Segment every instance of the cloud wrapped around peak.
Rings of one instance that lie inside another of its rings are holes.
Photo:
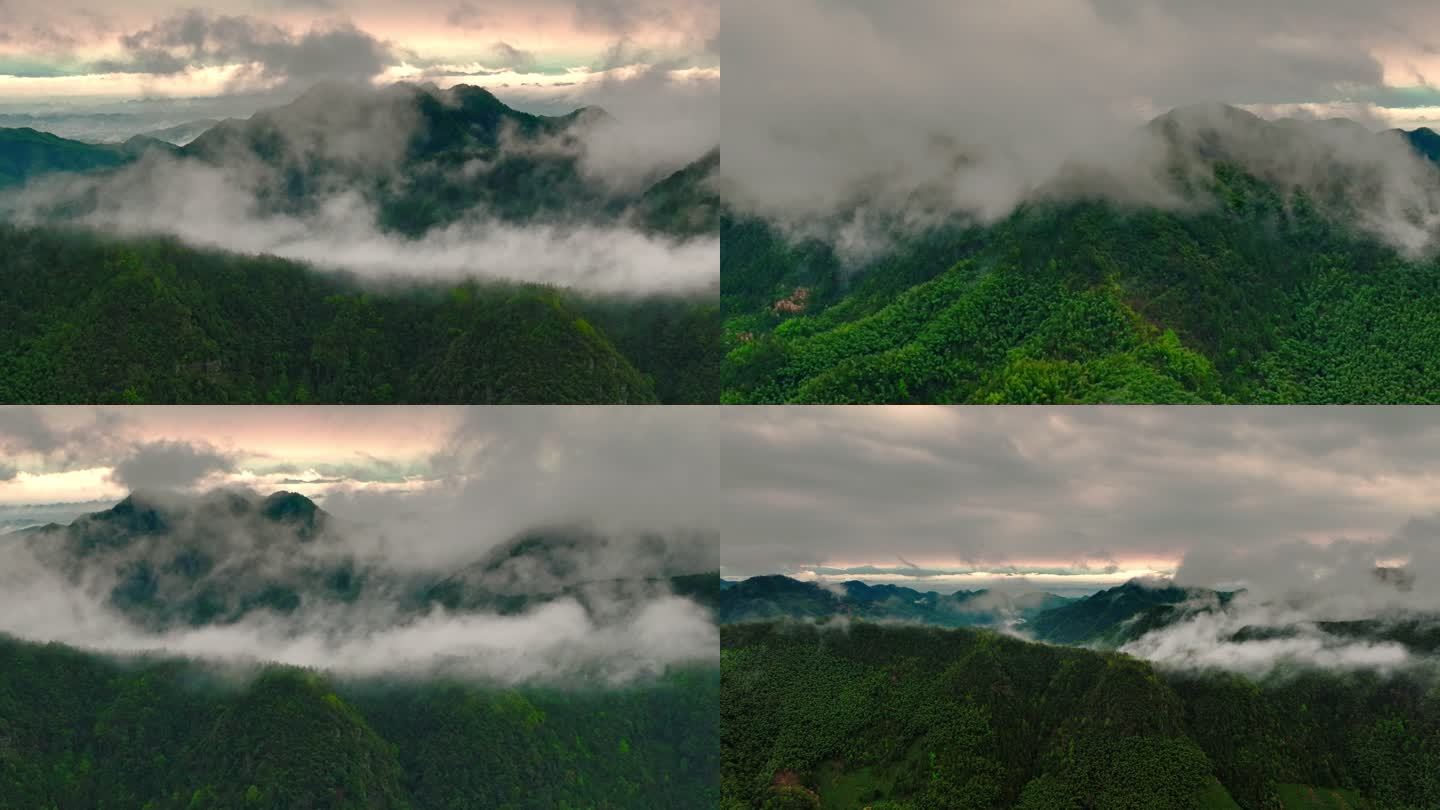
[[[1167,144],[1141,125],[1168,109],[1215,102],[1262,107],[1347,103],[1364,112],[1369,100],[1393,96],[1386,82],[1411,53],[1422,58],[1425,50],[1403,31],[1440,20],[1432,5],[1399,0],[1352,8],[1338,3],[1193,4],[1166,0],[1025,0],[996,4],[920,0],[903,3],[738,0],[727,7],[721,47],[730,61],[722,135],[727,196],[737,208],[794,226],[838,228],[832,218],[922,227],[955,215],[990,221],[1004,217],[1024,202],[1060,192],[1148,205],[1176,204],[1176,195],[1166,182]],[[1404,144],[1317,137],[1323,147],[1292,152],[1277,138],[1270,156],[1296,172],[1283,178],[1288,188],[1328,168],[1360,170],[1407,161]],[[1414,247],[1415,234],[1388,225],[1412,202],[1423,206],[1427,229],[1436,225],[1437,192],[1415,193],[1411,175],[1385,172],[1373,230],[1401,247]],[[1321,156],[1327,163],[1300,163]]]

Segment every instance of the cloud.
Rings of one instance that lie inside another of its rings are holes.
[[[74,419],[59,420],[50,418],[51,413],[41,406],[0,406],[0,454],[11,457],[7,460],[28,473],[74,469],[86,466],[94,459],[109,459],[124,446],[125,417],[114,411],[92,411]],[[30,457],[26,462],[16,457]]]
[[[453,7],[446,15],[447,21],[453,26],[470,29],[481,29],[486,27],[488,18],[475,4],[468,2],[461,2]]]
[[[533,52],[515,47],[503,41],[497,41],[491,47],[491,51],[498,65],[520,72],[526,71],[535,67],[538,60]]]
[[[596,30],[618,35],[629,34],[646,27],[677,30],[712,29],[718,26],[720,11],[718,0],[573,0],[574,17],[578,28],[582,30]]]
[[[1327,669],[1358,669],[1386,671],[1409,666],[1420,661],[1404,645],[1396,642],[1345,639],[1328,634],[1312,625],[1313,617],[1303,612],[1264,604],[1247,603],[1243,606],[1201,613],[1187,620],[1147,634],[1120,649],[1125,652],[1171,668],[1228,670],[1261,677],[1283,667],[1303,666]],[[1285,633],[1284,637],[1236,639],[1237,633],[1276,627]]]
[[[381,231],[375,208],[352,192],[339,192],[319,202],[313,214],[260,214],[256,197],[244,178],[233,170],[158,157],[120,171],[99,207],[81,220],[90,227],[126,236],[169,234],[193,245],[250,254],[267,254],[378,279],[482,279],[558,285],[590,292],[623,294],[688,293],[713,289],[718,281],[719,251],[718,236],[677,242],[620,225],[546,224],[522,225],[489,218],[481,212],[413,238]],[[44,187],[35,192],[48,200]],[[80,187],[94,182],[80,178]]]
[[[0,449],[7,453],[15,454],[32,451],[44,454],[60,448],[66,442],[63,434],[53,428],[47,423],[41,410],[32,406],[0,407]]]
[[[119,37],[126,54],[125,58],[97,63],[95,72],[127,72],[166,75],[198,67],[245,65],[234,81],[238,85],[281,82],[307,85],[318,81],[335,80],[361,81],[379,75],[385,68],[400,61],[392,46],[345,22],[324,23],[299,34],[274,23],[254,17],[224,15],[195,8],[157,21],[153,26]]]
[[[376,528],[378,542],[407,550],[404,565],[443,565],[473,555],[536,525],[589,525],[602,534],[625,535],[654,530],[675,536],[714,531],[719,521],[714,495],[720,485],[715,460],[718,420],[713,407],[663,408],[513,407],[466,408],[464,419],[430,462],[440,484],[416,493],[337,491],[327,497],[326,508]],[[712,571],[719,566],[717,547],[700,543],[695,550],[711,556],[695,565]],[[411,551],[406,536],[426,536],[426,546]]]
[[[131,455],[115,465],[111,477],[118,484],[132,490],[166,490],[190,488],[214,474],[235,471],[236,463],[232,456],[202,442],[170,441],[161,440],[138,445]]]
[[[272,409],[248,410],[217,408],[179,414],[133,409],[135,431],[113,440],[124,452],[94,449],[79,462],[92,467],[119,456],[113,477],[131,486],[172,490],[137,497],[137,509],[161,508],[167,532],[147,532],[128,545],[86,546],[83,556],[51,534],[32,541],[0,539],[0,632],[116,652],[162,651],[211,659],[280,661],[356,674],[448,674],[513,682],[584,677],[626,682],[677,665],[714,662],[719,641],[710,614],[658,581],[675,574],[714,571],[718,566],[715,451],[717,416],[714,408],[508,407],[384,409]],[[292,446],[295,433],[371,453],[402,422],[440,425],[419,459],[385,453],[362,464],[372,479],[391,469],[426,470],[424,487],[377,490],[358,477],[330,485],[322,506],[332,517],[305,533],[256,518],[258,497],[235,488],[195,494],[196,484],[213,484],[216,472],[252,473],[257,459],[270,469],[310,467],[302,459],[276,455],[270,442]],[[142,562],[148,562],[155,598],[172,608],[209,594],[259,591],[265,582],[293,586],[305,595],[293,614],[253,611],[234,623],[190,628],[184,612],[156,615],[111,597]],[[493,609],[415,610],[405,600],[438,582],[464,583],[479,595],[535,597],[531,607],[503,616]],[[83,424],[91,409],[41,409],[25,428],[54,446],[69,424]],[[361,598],[341,604],[315,594],[316,571],[351,570],[364,585]],[[234,450],[216,450],[208,436],[226,436]],[[26,509],[18,525],[32,525],[43,510]],[[189,564],[173,564],[183,551]]]
[[[1405,32],[1439,21],[1432,6],[1410,2],[1381,3],[1373,17],[1336,4],[1211,4],[1205,10],[1162,0],[1028,0],[1000,5],[935,1],[889,4],[804,0],[780,4],[741,0],[727,7],[721,47],[729,62],[722,136],[727,197],[739,208],[796,227],[825,227],[830,233],[857,218],[867,230],[893,226],[922,227],[957,214],[991,222],[1035,197],[1082,194],[1147,205],[1178,203],[1165,174],[1166,144],[1139,127],[1148,118],[1171,108],[1217,101],[1245,105],[1346,101],[1382,90],[1387,70],[1375,54],[1412,46]],[[1384,201],[1373,218],[1390,220],[1405,202],[1419,202],[1433,227],[1437,192],[1414,189],[1421,165],[1397,141],[1338,141],[1323,130],[1304,134],[1305,147],[1293,155],[1276,143],[1271,167],[1292,169],[1287,186],[1313,179],[1331,160],[1358,173],[1378,165],[1404,167],[1383,173]],[[1413,245],[1413,233],[1387,223],[1374,229],[1404,248]]]

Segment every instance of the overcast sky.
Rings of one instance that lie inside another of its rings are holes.
[[[781,572],[804,577],[899,582],[943,591],[1006,584],[1011,571],[1026,578],[1008,585],[1023,588],[1098,587],[1148,573],[1180,574],[1186,584],[1211,586],[1265,577],[1292,583],[1357,560],[1355,575],[1365,581],[1376,562],[1434,562],[1440,494],[1440,412],[1425,408],[1238,407],[783,407],[731,410],[721,429],[723,573],[729,577]]]
[[[1413,127],[1440,120],[1440,6],[1418,0],[1260,0],[1015,0],[996,2],[829,0],[731,0],[725,8],[721,50],[732,67],[724,88],[725,169],[736,201],[772,214],[821,211],[862,180],[899,193],[952,168],[958,153],[973,162],[968,181],[974,188],[1034,184],[1047,178],[1062,161],[1103,152],[1137,124],[1177,106],[1213,101],[1240,105],[1266,116],[1351,116],[1374,128]],[[991,191],[991,214],[1002,214],[1013,196]]]
[[[138,116],[142,124],[157,125],[204,117],[244,117],[259,107],[290,99],[317,81],[334,79],[383,83],[400,80],[433,81],[443,87],[462,82],[487,86],[513,104],[541,112],[563,112],[585,103],[625,107],[626,95],[617,86],[638,75],[656,73],[670,77],[684,94],[718,81],[719,59],[714,42],[719,26],[719,0],[422,0],[401,4],[371,0],[306,0],[287,4],[270,0],[212,0],[203,4],[156,0],[121,3],[87,0],[0,0],[0,115],[43,114],[45,124],[63,134],[94,134],[94,121],[64,120],[62,113]],[[653,81],[646,84],[646,95],[666,92]],[[0,126],[21,124],[0,117]]]

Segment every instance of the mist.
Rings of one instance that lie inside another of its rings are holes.
[[[1303,667],[1331,670],[1371,670],[1385,672],[1420,664],[1427,658],[1398,642],[1348,639],[1326,632],[1314,624],[1317,615],[1302,606],[1289,606],[1258,602],[1242,594],[1230,605],[1197,612],[1182,621],[1146,634],[1119,649],[1167,668],[1216,669],[1263,677],[1279,670]],[[1245,634],[1264,635],[1266,630],[1276,632],[1280,637],[1245,638]]]
[[[656,120],[654,108],[634,122],[608,117],[555,138],[523,139],[503,133],[498,151],[471,159],[463,168],[406,164],[408,146],[423,126],[412,100],[417,92],[451,104],[452,94],[433,88],[390,87],[377,90],[334,83],[307,93],[292,105],[261,113],[257,119],[279,136],[279,166],[262,163],[238,136],[235,121],[222,124],[197,142],[203,160],[151,148],[135,163],[106,174],[43,176],[0,202],[0,214],[25,225],[44,225],[59,220],[122,236],[167,235],[199,247],[249,254],[267,254],[374,279],[481,280],[539,283],[607,294],[691,293],[718,286],[719,235],[682,239],[650,233],[635,225],[630,214],[597,221],[579,200],[572,215],[517,222],[476,206],[456,219],[412,238],[382,227],[379,209],[362,190],[376,183],[403,190],[436,179],[478,181],[508,155],[546,154],[575,160],[590,183],[632,196],[714,147],[713,131],[707,144],[694,123],[655,131],[644,122]],[[277,209],[292,171],[319,173],[307,189],[304,206]],[[638,91],[622,81],[622,99]],[[686,97],[662,92],[661,99]]]

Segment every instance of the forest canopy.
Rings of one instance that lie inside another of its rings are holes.
[[[586,296],[552,287],[491,282],[377,284],[271,257],[253,257],[189,248],[170,238],[118,240],[80,231],[0,226],[0,401],[12,403],[261,403],[712,403],[718,398],[716,305],[697,296]]]

